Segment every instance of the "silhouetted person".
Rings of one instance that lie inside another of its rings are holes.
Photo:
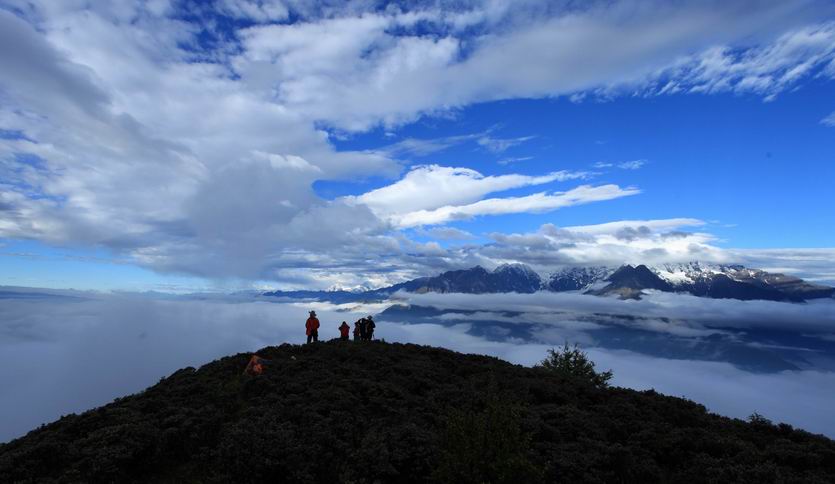
[[[358,322],[359,327],[360,339],[361,341],[365,341],[367,338],[367,327],[366,320],[365,318],[361,318]]]
[[[344,321],[343,321],[341,325],[339,327],[340,335],[340,339],[343,341],[348,341],[349,337],[350,326]]]
[[[354,324],[353,337],[355,342],[356,341],[360,341],[361,339],[361,331],[360,320],[357,320]]]
[[[370,342],[373,338],[373,334],[376,327],[376,325],[373,320],[371,315],[366,318],[366,340]]]
[[[310,315],[306,322],[306,327],[307,343],[316,342],[318,341],[318,330],[320,326],[320,323],[316,315],[315,311],[310,311]]]

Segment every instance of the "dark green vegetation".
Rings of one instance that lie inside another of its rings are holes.
[[[609,381],[613,376],[613,372],[610,370],[603,372],[596,371],[594,362],[589,359],[587,354],[581,350],[576,343],[572,348],[567,341],[562,348],[548,350],[548,355],[538,366],[557,374],[572,375],[581,380],[587,381],[598,387],[603,388],[607,387]]]
[[[273,360],[262,377],[241,376],[250,354],[227,357],[199,368],[181,370],[145,391],[83,414],[64,417],[0,448],[0,474],[3,482],[426,482],[658,482],[835,482],[835,441],[756,418],[751,423],[710,415],[700,404],[648,392],[603,387],[574,376],[545,369],[519,367],[491,357],[460,354],[436,348],[374,342],[365,344],[329,342],[305,346],[282,345],[258,351],[260,356]]]

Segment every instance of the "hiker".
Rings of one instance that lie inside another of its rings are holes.
[[[374,328],[375,330],[376,325],[373,320],[371,315],[370,317],[370,314],[366,319],[366,337],[367,341],[371,341],[373,338]]]
[[[307,343],[316,342],[318,341],[318,330],[320,323],[316,315],[315,311],[310,311],[310,315],[306,322],[306,327]]]
[[[365,341],[367,337],[367,326],[365,318],[360,318],[357,322],[358,327],[359,325],[359,333],[360,339],[361,341]]]
[[[340,336],[340,340],[344,341],[348,341],[349,337],[350,326],[345,322],[347,321],[343,321],[341,325],[339,326]]]

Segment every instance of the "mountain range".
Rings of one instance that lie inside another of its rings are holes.
[[[572,291],[601,296],[617,296],[624,299],[639,299],[645,290],[693,294],[699,297],[726,299],[798,302],[835,296],[835,288],[810,283],[793,276],[749,268],[736,264],[705,264],[697,262],[675,264],[647,265],[623,265],[619,267],[571,267],[555,272],[544,278],[525,264],[504,264],[491,271],[479,266],[461,270],[448,271],[436,276],[420,278],[383,288],[359,292],[343,291],[277,291],[264,293],[264,295],[293,298],[323,299],[338,303],[362,300],[385,299],[399,291],[418,293],[434,292],[439,293],[532,293],[540,291],[563,292]]]

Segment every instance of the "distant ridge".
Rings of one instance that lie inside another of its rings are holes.
[[[720,299],[759,300],[798,302],[835,296],[835,288],[808,283],[797,277],[747,268],[741,265],[719,265],[691,262],[686,264],[638,265],[625,265],[615,268],[600,266],[567,268],[551,274],[546,280],[525,264],[504,264],[491,271],[479,266],[467,269],[447,271],[436,276],[420,278],[383,288],[360,292],[338,291],[278,291],[263,293],[268,296],[348,302],[385,299],[399,291],[415,293],[466,293],[470,294],[555,292],[577,291],[597,296],[616,296],[627,299],[638,299],[648,290],[691,294],[695,296]]]

